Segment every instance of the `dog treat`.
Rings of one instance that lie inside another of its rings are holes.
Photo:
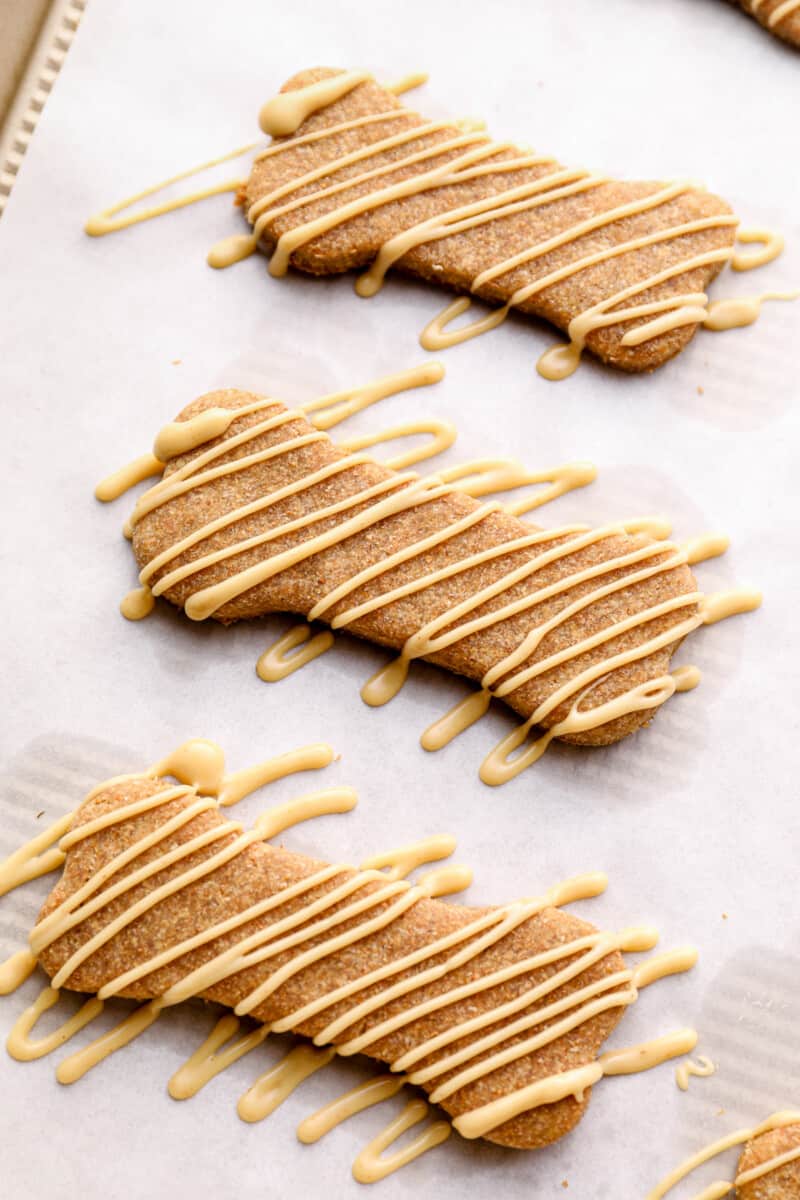
[[[355,284],[360,296],[374,296],[391,266],[462,294],[426,327],[420,342],[427,349],[441,349],[497,327],[512,309],[544,318],[568,334],[569,343],[549,348],[538,361],[538,372],[549,379],[563,379],[575,370],[585,347],[616,368],[636,372],[654,369],[683,349],[700,323],[716,331],[752,323],[766,299],[795,299],[795,292],[773,292],[708,302],[706,287],[728,261],[736,271],[761,266],[781,253],[783,237],[766,229],[737,231],[738,221],[724,201],[689,182],[622,182],[590,170],[565,168],[552,157],[491,140],[479,122],[427,120],[399,103],[397,94],[425,80],[419,75],[388,88],[377,84],[367,72],[318,68],[297,74],[260,112],[260,125],[274,140],[256,154],[249,180],[228,181],[138,212],[130,208],[167,185],[159,184],[89,219],[85,231],[97,237],[218,193],[235,190],[254,232],[228,236],[212,248],[207,261],[216,268],[232,265],[261,248],[272,252],[270,274],[283,276],[290,265],[317,276],[367,268]],[[489,314],[453,330],[449,324],[470,307],[469,295],[493,305]],[[247,146],[166,181],[170,184],[254,149]],[[763,247],[755,253],[735,252],[736,239]]]
[[[410,884],[408,871],[451,854],[454,841],[443,836],[366,860],[360,868],[314,860],[265,842],[309,816],[353,809],[356,794],[344,787],[314,793],[262,814],[247,834],[220,811],[277,775],[282,758],[226,777],[220,747],[202,740],[186,743],[143,774],[118,777],[94,789],[74,812],[0,866],[0,883],[5,889],[63,863],[64,873],[45,903],[25,952],[4,969],[16,984],[40,962],[52,983],[14,1025],[8,1044],[13,1057],[29,1060],[56,1048],[94,1019],[112,995],[147,1001],[118,1026],[62,1061],[56,1076],[68,1084],[151,1025],[164,1008],[198,996],[260,1022],[234,1047],[226,1046],[240,1026],[227,1017],[170,1082],[173,1096],[185,1097],[272,1032],[292,1031],[312,1040],[249,1088],[238,1109],[246,1121],[263,1118],[308,1075],[335,1057],[363,1053],[389,1065],[391,1073],[303,1122],[303,1140],[312,1141],[343,1118],[411,1083],[420,1086],[448,1113],[460,1134],[521,1148],[538,1148],[569,1132],[585,1112],[592,1086],[604,1076],[637,1072],[692,1050],[698,1035],[686,1029],[632,1048],[597,1054],[640,988],[694,966],[696,950],[677,949],[629,966],[622,953],[652,950],[659,935],[649,926],[608,934],[560,910],[561,905],[602,893],[608,880],[596,873],[569,880],[541,894],[494,908],[467,908],[436,899],[469,886],[472,872],[456,866],[441,866]],[[40,1014],[55,1004],[61,987],[94,995],[62,1028],[39,1039],[30,1036]],[[289,755],[293,771],[330,762],[330,747],[313,746]],[[418,1103],[404,1118],[409,1127],[428,1109]]]
[[[685,1161],[648,1194],[645,1200],[661,1200],[698,1168],[733,1147],[744,1145],[734,1181],[722,1180],[710,1183],[694,1200],[721,1200],[735,1190],[736,1200],[796,1200],[800,1193],[800,1110],[776,1112],[756,1128],[739,1130],[709,1145]]]
[[[656,519],[620,522],[593,529],[581,523],[541,530],[514,515],[592,477],[592,471],[573,465],[530,476],[517,464],[493,460],[451,468],[422,479],[334,445],[309,417],[330,426],[342,402],[336,397],[292,411],[273,399],[231,390],[208,394],[191,404],[158,439],[146,473],[167,461],[162,480],[138,499],[127,528],[140,569],[141,588],[123,602],[125,616],[143,616],[161,594],[197,621],[212,616],[225,623],[277,611],[295,612],[399,651],[399,656],[368,681],[361,694],[369,705],[382,705],[398,692],[414,659],[423,658],[480,682],[482,688],[425,733],[422,745],[437,749],[486,713],[492,696],[503,698],[525,721],[498,745],[482,766],[481,777],[490,784],[505,782],[539,757],[553,738],[589,745],[607,745],[638,729],[671,694],[694,687],[700,675],[693,667],[670,673],[670,655],[692,629],[759,604],[759,594],[743,590],[703,596],[688,565],[723,552],[728,540],[713,535],[680,545],[664,540],[670,527]],[[303,628],[282,638],[260,661],[261,677],[277,679],[329,648],[332,638]],[[538,478],[550,487],[510,507],[473,498]],[[118,495],[125,473],[100,486],[100,496]],[[535,725],[542,736],[512,758]]]
[[[800,46],[800,0],[740,0],[742,7],[758,20],[760,24],[779,37],[796,46]]]

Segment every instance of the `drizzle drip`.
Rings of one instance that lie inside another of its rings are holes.
[[[161,203],[133,213],[127,213],[126,210],[155,194],[179,182],[192,177],[220,164],[237,158],[255,149],[258,143],[251,143],[212,159],[137,193],[89,218],[85,226],[85,232],[94,237],[100,237],[188,206],[206,198],[228,192],[235,192],[247,181],[240,179],[225,181]]]
[[[703,323],[705,328],[721,331],[742,327],[752,324],[759,318],[762,304],[766,301],[775,300],[790,301],[800,297],[800,291],[767,292],[747,297],[732,297],[713,302],[708,307],[708,311]]]
[[[684,1092],[688,1090],[691,1077],[709,1077],[716,1072],[716,1065],[706,1056],[698,1056],[698,1060],[688,1059],[677,1067],[675,1073],[676,1083],[679,1089]]]

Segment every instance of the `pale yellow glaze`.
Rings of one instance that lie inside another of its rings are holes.
[[[269,1027],[263,1025],[249,1031],[234,1040],[242,1023],[232,1014],[226,1014],[216,1024],[213,1030],[200,1046],[171,1078],[168,1085],[169,1094],[173,1099],[182,1100],[192,1097],[214,1077],[262,1043],[269,1033]]]
[[[70,827],[73,814],[68,813],[38,835],[25,844],[0,863],[0,896],[31,880],[55,870],[63,864],[65,855],[56,845]]]
[[[457,437],[457,429],[451,422],[431,419],[423,419],[418,421],[408,422],[377,433],[358,436],[338,442],[339,448],[352,452],[369,449],[379,444],[399,439],[426,435],[429,440],[416,447],[395,455],[383,461],[383,465],[394,470],[401,470],[436,456],[452,446]]]
[[[444,1120],[435,1121],[413,1139],[391,1154],[384,1153],[402,1134],[426,1118],[430,1110],[428,1104],[421,1100],[413,1100],[358,1155],[353,1165],[353,1176],[359,1183],[371,1183],[379,1181],[443,1142],[450,1136],[452,1129],[450,1123]]]
[[[297,1129],[297,1139],[306,1144],[314,1143],[346,1120],[369,1107],[380,1103],[394,1096],[406,1085],[407,1081],[403,1076],[391,1075],[380,1075],[370,1079],[337,1098],[301,1122]]]
[[[70,1018],[48,1035],[39,1039],[32,1039],[30,1035],[40,1016],[58,1002],[60,994],[54,987],[45,987],[31,1006],[25,1009],[14,1024],[6,1042],[6,1048],[10,1056],[19,1061],[29,1061],[45,1056],[62,1045],[94,1019],[103,1010],[103,1002],[96,998],[90,999]]]
[[[240,179],[222,182],[134,213],[117,216],[141,201],[185,179],[192,177],[224,162],[240,157],[256,148],[257,143],[252,143],[210,160],[137,193],[89,218],[84,231],[91,236],[99,237],[190,205],[208,197],[238,190],[246,181]]]
[[[726,1151],[771,1130],[800,1123],[800,1111],[787,1110],[775,1113],[759,1126],[738,1130],[707,1146],[680,1164],[648,1194],[645,1200],[660,1200],[670,1192],[684,1179],[699,1167]],[[719,1200],[727,1195],[734,1186],[745,1182],[741,1177],[735,1181],[722,1181],[713,1183],[693,1200]],[[771,1165],[764,1163],[764,1170],[757,1168],[762,1175],[772,1169]]]
[[[102,502],[109,502],[118,498],[132,487],[146,479],[162,473],[164,464],[152,454],[145,454],[125,466],[104,479],[96,486],[94,494],[97,499]]]
[[[8,995],[17,989],[33,972],[37,964],[37,958],[27,949],[23,949],[13,954],[4,962],[0,964],[0,995]]]
[[[785,241],[782,235],[775,230],[759,229],[737,230],[737,242],[745,244],[760,244],[761,249],[754,252],[745,253],[735,252],[731,260],[731,266],[734,270],[743,271],[756,268],[771,262],[781,254],[785,245]]]
[[[263,681],[274,682],[285,678],[330,649],[334,643],[334,635],[327,629],[312,635],[311,627],[307,624],[299,624],[290,629],[263,652],[257,661],[256,672]]]
[[[155,603],[155,598],[150,588],[146,585],[131,591],[125,595],[120,603],[120,612],[122,616],[131,621],[136,621],[146,618],[153,610]]]
[[[224,269],[253,255],[257,248],[256,240],[249,234],[234,234],[226,237],[215,243],[208,252],[206,259],[208,265],[215,269]]]
[[[185,421],[172,422],[161,429],[154,442],[153,453],[161,468],[171,458],[188,452],[211,440],[224,434],[240,413],[229,409],[212,407]]]
[[[689,1059],[677,1066],[675,1072],[676,1084],[680,1090],[684,1092],[688,1090],[691,1077],[708,1077],[716,1073],[716,1066],[707,1056],[699,1055],[697,1060]]]
[[[337,1052],[334,1047],[319,1049],[310,1045],[302,1045],[295,1048],[275,1066],[266,1071],[239,1100],[237,1107],[238,1114],[242,1120],[251,1123],[260,1121],[272,1113],[306,1078],[328,1065]]]
[[[402,95],[427,83],[429,76],[427,72],[421,71],[410,73],[392,84],[384,85],[386,90],[390,91],[395,95]]]
[[[711,303],[703,320],[704,327],[716,331],[723,331],[750,325],[758,319],[764,301],[777,300],[790,301],[800,297],[798,290],[789,292],[767,292],[752,296],[725,298]]]
[[[350,71],[341,73],[290,91],[279,93],[262,107],[259,114],[259,124],[263,132],[273,137],[281,137],[293,134],[302,123],[315,112],[333,103],[347,94],[364,81],[373,78],[367,71]]]
[[[679,693],[691,691],[701,683],[702,676],[700,671],[695,665],[686,665],[674,669],[671,674],[675,684],[675,691]]]

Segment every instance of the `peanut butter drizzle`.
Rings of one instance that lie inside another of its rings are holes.
[[[0,995],[7,995],[12,993],[27,980],[36,968],[37,958],[27,949],[23,949],[11,955],[5,962],[0,963]]]
[[[217,1023],[211,1033],[178,1071],[171,1078],[168,1085],[169,1094],[173,1099],[180,1100],[191,1098],[214,1077],[262,1043],[271,1031],[267,1025],[257,1026],[229,1045],[241,1026],[239,1019],[232,1014],[226,1014]]]
[[[417,1099],[410,1102],[399,1116],[390,1122],[358,1155],[353,1165],[353,1176],[358,1182],[365,1183],[377,1182],[444,1141],[451,1135],[452,1127],[447,1120],[437,1120],[408,1144],[391,1154],[384,1153],[403,1133],[426,1118],[430,1110],[426,1101]]]
[[[712,302],[708,307],[707,314],[703,322],[704,327],[716,331],[722,331],[746,326],[754,323],[760,314],[762,303],[771,300],[791,301],[800,297],[800,291],[789,291],[787,292],[767,292],[752,296],[727,298]]]
[[[408,74],[397,81],[393,84],[383,86],[395,95],[402,95],[423,85],[428,81],[429,77],[428,73],[423,71],[416,71]]]
[[[351,1117],[366,1109],[393,1097],[406,1085],[407,1081],[403,1076],[391,1075],[378,1075],[338,1097],[301,1122],[297,1129],[298,1140],[305,1144],[312,1144]]]
[[[420,445],[384,460],[383,465],[392,469],[401,470],[436,456],[452,446],[457,437],[457,429],[450,421],[423,419],[418,421],[409,422],[375,433],[353,437],[339,442],[340,448],[353,452],[372,448],[378,444],[411,437],[426,435],[430,439]]]
[[[784,3],[778,5],[769,15],[767,23],[770,28],[775,28],[779,22],[800,8],[800,0],[784,0]],[[751,0],[751,11],[755,14],[763,7],[764,0]]]
[[[152,454],[145,454],[110,475],[97,484],[94,494],[97,499],[102,502],[109,502],[118,498],[132,487],[148,478],[161,474],[165,463]]]
[[[735,252],[731,260],[731,268],[736,271],[744,271],[756,268],[771,262],[783,252],[785,241],[783,235],[776,231],[763,228],[753,228],[737,230],[737,241],[743,244],[760,244],[762,249],[749,253]]]
[[[85,232],[94,237],[100,237],[188,206],[209,197],[238,190],[246,181],[239,179],[225,181],[161,203],[134,213],[124,213],[127,209],[170,186],[201,173],[220,164],[239,157],[255,149],[258,143],[251,143],[212,159],[139,192],[89,218],[85,226]]]
[[[227,822],[171,849],[113,882],[120,870],[165,840],[203,810],[241,797],[277,773],[264,767],[225,777],[222,753],[213,743],[199,741],[182,746],[141,777],[165,774],[188,780],[84,822],[60,839],[62,851],[103,829],[184,797],[199,797],[102,867],[35,927],[29,943],[35,955],[95,912],[170,865],[193,856],[200,846],[237,834],[222,850],[149,892],[77,949],[11,1031],[10,1050],[19,1059],[35,1058],[62,1044],[101,1011],[104,1000],[194,949],[217,939],[329,881],[335,884],[321,896],[233,944],[59,1065],[57,1079],[68,1084],[152,1025],[163,1008],[202,993],[221,980],[293,948],[294,957],[257,986],[235,1007],[235,1018],[245,1015],[299,971],[389,925],[422,898],[447,894],[470,885],[469,870],[447,865],[426,873],[413,885],[401,876],[425,863],[440,861],[453,851],[454,840],[442,835],[368,859],[353,876],[336,885],[347,866],[329,865],[220,923],[162,951],[105,984],[83,1008],[46,1039],[30,1037],[38,1017],[58,1000],[58,991],[79,964],[148,909],[242,852],[247,846],[319,813],[348,811],[357,801],[352,789],[330,789],[266,812],[249,835]],[[365,991],[371,994],[328,1024],[313,1040],[322,1050],[304,1047],[257,1081],[240,1103],[240,1115],[251,1121],[265,1116],[309,1074],[335,1056],[356,1054],[392,1031],[452,1003],[549,964],[568,963],[516,998],[422,1041],[390,1066],[413,1083],[427,1082],[459,1066],[461,1070],[430,1093],[434,1102],[501,1066],[550,1043],[601,1012],[635,1002],[640,989],[669,974],[690,969],[697,957],[693,949],[674,950],[579,988],[557,1002],[545,999],[616,949],[638,952],[654,947],[658,934],[650,928],[629,929],[617,934],[594,932],[445,991],[381,1021],[386,1004],[452,972],[545,908],[600,894],[608,882],[603,874],[587,874],[557,885],[541,895],[484,912],[464,926],[394,961],[387,962],[313,1000],[270,1026],[278,1033]],[[211,1077],[260,1043],[267,1033],[260,1029],[221,1049],[239,1029],[236,1020],[222,1021],[170,1083],[172,1095],[191,1095]],[[629,1054],[602,1059],[600,1075],[643,1069],[686,1049],[693,1033],[671,1037],[669,1053],[662,1038]],[[357,1169],[376,1177],[406,1160],[405,1152],[376,1161],[398,1130],[368,1146]],[[540,1088],[531,1094],[527,1088],[506,1099],[520,1112],[546,1101]],[[332,1048],[332,1040],[372,1013],[379,1019],[359,1035]],[[519,1032],[539,1028],[534,1035],[475,1063],[470,1061]],[[414,1144],[417,1154],[443,1138],[442,1128],[434,1126]],[[474,1118],[487,1130],[495,1126],[482,1108]],[[398,982],[391,979],[415,964],[423,969]],[[360,897],[364,884],[379,881],[381,887]],[[472,1037],[503,1020],[502,1029]],[[447,1049],[467,1037],[467,1048]]]
[[[675,1072],[676,1084],[681,1091],[688,1092],[690,1077],[709,1077],[716,1073],[716,1066],[707,1056],[699,1055],[697,1061],[688,1059],[677,1067]]]
[[[312,628],[307,624],[303,623],[293,627],[280,637],[259,656],[256,666],[256,671],[260,679],[266,682],[277,682],[286,677],[323,654],[333,646],[335,638],[332,632],[325,630],[312,635]]]
[[[364,81],[373,78],[367,71],[348,71],[290,91],[280,93],[262,107],[259,114],[259,124],[263,132],[273,137],[292,135],[304,121],[315,112],[333,103],[347,94]]]
[[[310,1045],[302,1045],[295,1048],[275,1066],[266,1071],[239,1100],[236,1110],[241,1119],[250,1123],[259,1121],[271,1114],[306,1079],[329,1064],[337,1052],[334,1047],[319,1049]]]
[[[646,1200],[661,1200],[683,1180],[699,1167],[724,1152],[772,1130],[800,1123],[800,1111],[787,1110],[774,1113],[759,1126],[736,1131],[702,1149],[678,1166],[647,1195]],[[739,1176],[733,1181],[719,1181],[711,1184],[696,1196],[693,1200],[722,1200],[731,1190],[755,1179],[763,1177],[787,1162],[800,1157],[800,1148],[790,1152],[788,1157],[781,1155]]]

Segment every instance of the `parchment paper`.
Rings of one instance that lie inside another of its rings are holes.
[[[234,769],[306,740],[329,739],[343,758],[321,775],[286,781],[242,805],[245,821],[271,803],[316,786],[352,782],[362,799],[354,814],[312,822],[285,835],[295,849],[350,860],[442,830],[459,834],[459,858],[476,868],[468,902],[502,902],[587,869],[610,873],[608,894],[575,910],[610,928],[651,921],[663,931],[663,947],[693,942],[702,950],[697,970],[647,990],[613,1037],[617,1046],[693,1024],[720,1073],[679,1093],[672,1066],[598,1085],[587,1117],[569,1138],[539,1154],[504,1151],[457,1137],[380,1186],[380,1196],[557,1196],[639,1200],[674,1163],[710,1139],[800,1100],[797,859],[800,825],[797,778],[797,357],[800,305],[769,305],[760,324],[732,334],[700,333],[682,356],[651,377],[625,377],[587,361],[572,379],[553,386],[535,375],[535,358],[559,335],[522,318],[446,354],[443,384],[389,400],[344,428],[357,433],[426,413],[456,420],[461,436],[446,460],[515,453],[533,467],[583,457],[599,465],[599,481],[540,514],[548,522],[665,513],[679,538],[721,528],[733,537],[729,555],[696,571],[707,591],[736,582],[764,588],[762,611],[696,633],[675,659],[702,668],[702,687],[668,703],[651,728],[609,750],[552,749],[538,766],[499,791],[478,782],[478,764],[512,721],[500,708],[439,755],[425,754],[417,736],[467,685],[418,665],[402,693],[383,710],[366,709],[357,690],[386,654],[346,639],[314,665],[271,688],[255,678],[255,657],[290,621],[278,618],[233,629],[193,624],[164,605],[143,625],[125,623],[116,606],[135,578],[132,556],[119,531],[128,503],[103,508],[91,498],[96,479],[149,447],[155,432],[194,396],[220,384],[252,386],[296,401],[423,361],[416,336],[445,298],[396,278],[370,303],[356,297],[350,280],[269,279],[261,256],[219,274],[204,265],[207,247],[242,224],[225,196],[102,241],[84,237],[86,216],[140,188],[257,136],[257,108],[294,70],[319,63],[369,67],[387,81],[423,67],[433,76],[415,100],[426,113],[485,116],[493,133],[628,177],[700,179],[732,202],[745,223],[775,226],[788,238],[784,257],[756,275],[721,277],[715,297],[800,285],[797,135],[800,58],[723,0],[528,0],[490,5],[350,4],[132,0],[91,6],[48,105],[0,228],[3,378],[4,713],[1,853],[74,805],[88,786],[117,771],[139,769],[193,734],[220,740]],[[265,1197],[362,1195],[349,1164],[403,1101],[361,1115],[312,1148],[294,1140],[298,1120],[369,1072],[364,1062],[341,1063],[310,1080],[266,1123],[247,1127],[236,1117],[235,1100],[284,1046],[270,1041],[184,1104],[168,1099],[165,1081],[212,1027],[213,1014],[191,1007],[175,1012],[69,1090],[54,1082],[54,1057],[21,1066],[0,1054],[0,1187],[3,1197]],[[49,885],[45,880],[0,901],[0,954],[17,947]],[[0,1002],[3,1035],[43,980]]]

